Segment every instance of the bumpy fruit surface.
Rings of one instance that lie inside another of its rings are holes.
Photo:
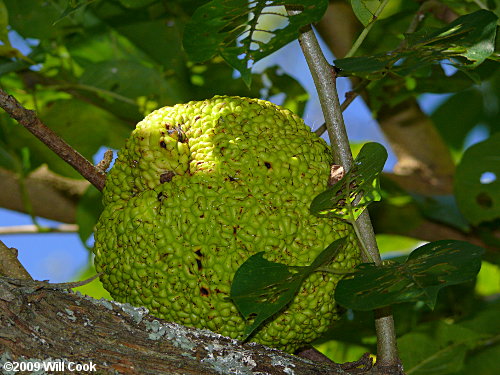
[[[217,96],[212,99],[157,109],[138,124],[109,174],[104,191],[104,209],[95,233],[95,264],[104,286],[116,300],[147,307],[154,316],[189,326],[204,328],[235,338],[241,338],[246,323],[228,298],[234,273],[249,256],[265,250],[267,260],[295,266],[309,266],[314,258],[332,242],[341,237],[348,236],[348,244],[329,267],[349,269],[359,263],[359,250],[351,226],[333,219],[318,219],[308,212],[309,205],[314,196],[326,189],[332,161],[330,148],[308,128],[299,117],[287,110],[266,101],[236,97]],[[298,294],[286,308],[261,328],[250,340],[292,352],[315,339],[327,330],[338,315],[333,293],[339,277],[330,273],[316,272],[307,278]]]

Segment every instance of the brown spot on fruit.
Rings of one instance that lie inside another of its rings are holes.
[[[207,296],[209,295],[209,291],[206,288],[202,287],[200,289],[200,294],[203,296]]]
[[[195,254],[200,258],[196,259],[196,261],[198,270],[201,271],[203,268],[201,260],[203,258],[203,254],[202,254],[200,249],[199,249],[195,251]]]
[[[162,184],[166,182],[170,182],[173,178],[175,176],[175,172],[171,171],[167,171],[160,175],[160,183]]]

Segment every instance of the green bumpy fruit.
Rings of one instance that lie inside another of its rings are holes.
[[[229,298],[231,283],[236,270],[251,255],[264,250],[266,260],[294,266],[309,266],[316,256],[337,238],[348,236],[347,244],[329,267],[350,269],[360,262],[360,252],[353,230],[348,224],[335,219],[315,218],[308,211],[312,198],[326,189],[332,162],[331,151],[325,142],[310,131],[300,118],[291,112],[267,101],[239,97],[217,96],[210,100],[196,101],[156,110],[138,124],[108,175],[103,199],[105,207],[96,228],[94,249],[96,270],[104,273],[101,277],[104,286],[116,300],[138,306],[145,306],[157,317],[189,326],[208,329],[237,339],[242,337],[245,321]],[[260,328],[250,340],[291,352],[311,342],[327,330],[339,315],[333,294],[340,276],[317,271],[304,281],[299,292],[288,306]]]

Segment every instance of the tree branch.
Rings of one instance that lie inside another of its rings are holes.
[[[56,227],[41,227],[34,225],[28,225],[8,226],[0,227],[0,235],[15,234],[29,234],[52,233],[73,233],[78,231],[78,226],[74,224],[63,224]]]
[[[0,89],[0,105],[10,116],[16,120],[65,161],[70,165],[86,179],[94,185],[100,192],[104,188],[106,175],[95,167],[95,166],[70,146],[49,128],[38,119],[34,111],[29,110],[23,107],[14,97],[7,94],[4,90]]]
[[[51,171],[44,165],[32,172],[24,178],[24,183],[26,188],[26,192],[32,204],[32,213],[36,216],[42,217],[61,222],[68,223],[75,223],[76,207],[78,201],[90,184],[87,180],[83,180],[72,179],[60,176]],[[0,203],[0,207],[26,213],[26,207],[24,206],[19,187],[19,177],[15,172],[0,168]]]
[[[336,87],[336,72],[326,60],[322,52],[313,30],[310,26],[303,30],[299,36],[299,42],[311,73],[318,93],[328,132],[335,163],[343,166],[346,172],[351,168],[353,160]],[[390,310],[384,309],[376,312],[375,324],[377,333],[377,368],[387,370],[395,374],[402,373],[402,367],[398,356],[394,323]],[[369,253],[370,259],[367,254],[363,254],[364,260],[370,260],[380,265],[381,261],[371,221],[367,210],[365,210],[354,225],[358,228],[357,232]],[[299,11],[289,10],[290,14],[295,14]]]
[[[50,284],[0,278],[0,349],[3,361],[43,361],[49,358],[69,362],[94,363],[99,374],[192,374],[255,374],[283,375],[292,373],[296,375],[352,375],[361,373],[356,366],[347,370],[340,365],[313,362],[253,343],[246,344],[208,331],[185,327],[150,316],[145,309],[103,300],[98,301],[88,297],[51,288]],[[363,374],[376,374],[372,369],[366,369]]]
[[[18,259],[18,250],[14,248],[10,248],[5,245],[1,240],[0,242],[0,276],[4,276],[14,278],[32,280],[31,276]]]
[[[357,87],[350,91],[345,93],[345,99],[342,103],[340,107],[340,109],[342,112],[346,110],[350,104],[354,101],[355,98],[359,96],[361,91],[365,89],[369,82],[369,81],[365,80],[360,83]],[[323,123],[319,128],[314,131],[318,136],[321,136],[327,129],[326,123]]]
[[[401,177],[400,182],[403,187],[408,187],[409,191],[428,195],[449,194],[453,191],[452,180],[454,169],[454,164],[447,146],[437,132],[432,122],[427,115],[423,113],[416,99],[412,98],[396,106],[385,105],[377,114],[377,120],[382,131],[387,138],[398,159],[393,172]],[[343,58],[348,51],[350,45],[359,31],[361,25],[353,13],[351,6],[337,1],[330,3],[326,13],[318,26],[318,30],[330,49],[337,58]],[[370,93],[365,90],[361,95],[369,107],[370,105]],[[428,6],[420,10],[427,11],[433,10],[438,6],[434,5],[431,10]],[[415,18],[408,27],[409,32],[415,25]],[[360,80],[352,76],[351,80],[354,85]],[[415,179],[420,182],[415,185]],[[413,187],[418,185],[418,191]],[[403,182],[408,178],[408,183]],[[438,2],[432,0],[433,4]]]

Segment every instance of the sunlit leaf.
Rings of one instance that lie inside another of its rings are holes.
[[[319,217],[335,217],[346,220],[356,219],[371,202],[380,200],[380,194],[378,186],[378,176],[382,170],[387,158],[387,152],[383,146],[377,143],[371,142],[363,145],[350,170],[343,178],[330,188],[325,191],[314,198],[310,206],[311,213]]]

